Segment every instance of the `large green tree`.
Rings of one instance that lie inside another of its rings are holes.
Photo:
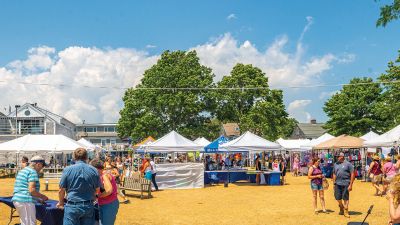
[[[124,103],[124,107],[120,112],[121,117],[118,122],[117,129],[120,136],[130,136],[135,142],[149,135],[158,138],[170,131],[175,130],[188,137],[196,137],[202,135],[207,137],[211,136],[208,129],[216,129],[214,124],[211,120],[214,105],[209,93],[203,89],[212,87],[214,76],[211,69],[200,64],[199,59],[195,51],[191,51],[187,52],[183,51],[165,51],[161,56],[157,63],[149,69],[145,71],[141,83],[134,88],[127,90],[123,98]]]
[[[383,89],[384,91],[380,98],[380,100],[376,110],[376,114],[381,117],[386,129],[385,130],[392,128],[400,123],[400,50],[399,55],[395,62],[392,61],[388,63],[388,68],[385,73],[384,73],[378,78],[380,82],[382,82]]]
[[[383,129],[382,119],[377,116],[376,111],[377,106],[382,90],[378,83],[374,83],[372,79],[364,77],[365,78],[354,78],[351,80],[349,85],[345,85],[339,92],[334,95],[325,103],[324,110],[329,118],[329,119],[325,125],[325,127],[331,134],[336,135],[346,134],[358,136],[362,135],[371,130],[380,131]]]
[[[268,80],[265,74],[258,68],[251,65],[246,65],[238,63],[232,70],[230,76],[225,76],[218,84],[218,88],[223,89],[218,91],[216,98],[217,104],[216,114],[218,119],[223,122],[238,122],[242,131],[249,130],[266,138],[274,140],[280,137],[289,136],[295,124],[294,120],[289,119],[283,103],[283,96],[282,91],[269,89]]]
[[[400,15],[400,0],[392,0],[393,2],[393,3],[385,5],[380,8],[380,16],[377,21],[376,24],[377,26],[381,26],[385,27],[391,21],[399,19]]]

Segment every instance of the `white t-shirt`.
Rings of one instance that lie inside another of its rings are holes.
[[[150,161],[151,169],[152,174],[156,174],[157,172],[156,165],[154,161]]]

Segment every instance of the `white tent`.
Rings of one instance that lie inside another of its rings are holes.
[[[372,131],[369,132],[360,137],[362,139],[367,140],[365,141],[371,140],[375,138],[379,137],[379,134],[376,133]]]
[[[200,151],[202,150],[204,146],[202,146],[184,137],[178,133],[174,131],[171,131],[171,132],[167,134],[161,138],[156,141],[145,146],[145,152],[150,152],[148,153],[155,152],[187,152]]]
[[[41,152],[64,153],[70,153],[79,147],[83,148],[87,148],[85,146],[76,141],[62,135],[31,135],[29,134],[22,137],[0,144],[0,152]]]
[[[301,139],[287,140],[280,138],[277,141],[277,143],[281,145],[285,150],[292,151],[297,151],[301,150],[301,146],[305,145],[310,143],[311,141],[307,139]]]
[[[95,145],[89,141],[83,138],[81,138],[81,139],[77,141],[79,143],[83,145],[84,145],[87,150],[101,150],[101,148],[100,147]]]
[[[313,147],[321,143],[329,140],[333,138],[336,138],[328,133],[326,133],[321,136],[317,138],[310,141],[310,142],[303,145],[301,145],[301,149],[304,150],[311,150],[312,148]]]
[[[220,146],[222,149],[226,149],[232,152],[239,151],[256,151],[277,150],[281,150],[281,145],[278,144],[267,140],[248,131],[247,131],[239,137],[235,139]]]
[[[205,146],[209,145],[211,142],[207,140],[207,139],[203,137],[201,137],[197,138],[195,141],[194,139],[194,143],[195,143],[204,147]]]
[[[378,137],[368,140],[364,142],[364,145],[368,147],[392,147],[395,143],[395,142],[399,143],[400,141],[400,125],[398,125],[398,126],[387,132],[383,134]]]

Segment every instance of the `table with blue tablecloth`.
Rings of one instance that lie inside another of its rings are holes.
[[[49,200],[45,202],[46,204],[37,203],[35,204],[36,212],[36,217],[41,223],[41,225],[62,225],[63,223],[64,210],[56,208],[56,204],[59,202],[55,200]],[[0,202],[4,203],[5,204],[11,208],[10,218],[10,222],[8,223],[11,223],[12,218],[17,216],[13,215],[15,211],[16,211],[12,201],[11,202],[12,197],[13,196],[9,197],[0,197]],[[99,218],[99,211],[97,207],[95,207],[95,215],[97,221]]]
[[[246,170],[237,170],[233,171],[205,171],[204,178],[204,184],[212,184],[223,183],[227,181],[229,181],[229,183],[233,183],[239,181],[247,181],[251,183],[255,183],[256,181],[256,174],[259,173],[265,176],[266,184],[269,185],[280,185],[280,172],[258,171],[254,171],[250,172]]]
[[[36,216],[37,220],[41,221],[41,225],[62,225],[63,223],[63,217],[64,213],[63,210],[57,208],[56,205],[58,201],[53,200],[49,200],[45,202],[46,204],[35,203],[36,212]],[[4,203],[5,204],[11,208],[10,221],[10,223],[13,216],[14,218],[13,213],[15,212],[15,208],[12,201],[11,202],[12,197],[0,197],[0,202]]]

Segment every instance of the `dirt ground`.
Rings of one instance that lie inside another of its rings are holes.
[[[333,195],[332,184],[325,194],[329,214],[322,214],[314,215],[312,206],[310,185],[306,177],[293,177],[289,174],[287,186],[258,186],[246,183],[230,184],[227,189],[222,185],[190,190],[166,190],[153,193],[154,198],[141,200],[135,196],[130,196],[131,204],[121,205],[117,217],[116,225],[135,224],[209,224],[227,224],[231,225],[244,224],[293,225],[297,224],[306,225],[331,225],[347,224],[351,222],[361,222],[365,216],[369,206],[373,204],[374,208],[367,221],[370,225],[378,225],[387,224],[388,218],[388,203],[384,197],[375,197],[370,183],[356,181],[350,196],[350,208],[351,215],[350,219],[338,215],[338,207]],[[0,196],[11,196],[14,179],[0,179]],[[9,209],[5,204],[0,204],[0,224],[8,224]],[[44,193],[54,200],[57,196],[56,185],[54,184],[49,186],[51,190]],[[19,223],[16,217],[11,224]]]

